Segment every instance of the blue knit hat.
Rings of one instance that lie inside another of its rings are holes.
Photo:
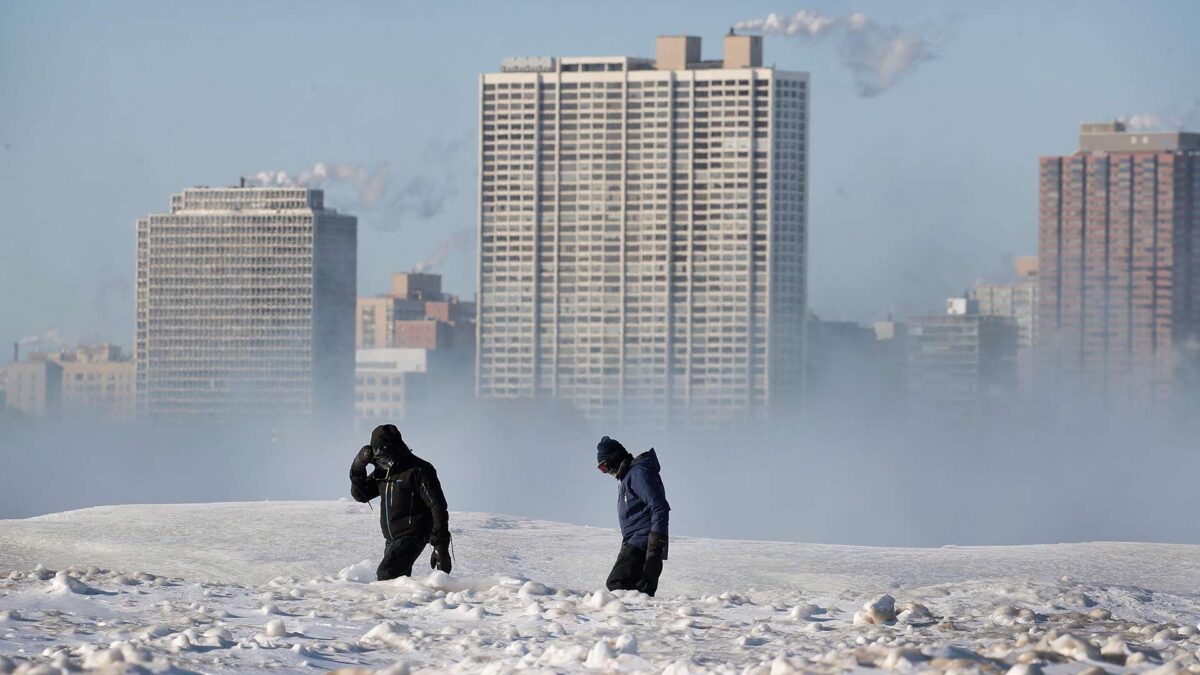
[[[607,436],[603,436],[597,445],[597,464],[605,463],[609,459],[616,456],[629,454],[621,443]]]

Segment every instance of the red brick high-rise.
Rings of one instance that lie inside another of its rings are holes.
[[[1038,324],[1046,374],[1095,393],[1126,394],[1141,400],[1162,400],[1195,362],[1200,331],[1200,134],[1128,131],[1116,122],[1082,125],[1079,150],[1071,155],[1040,158]]]

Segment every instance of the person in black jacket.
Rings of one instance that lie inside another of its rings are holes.
[[[635,457],[614,439],[604,436],[597,445],[598,470],[618,480],[618,515],[622,536],[622,544],[618,557],[606,582],[608,590],[638,590],[651,596],[655,595],[668,551],[668,532],[670,508],[660,474],[661,466],[653,448]]]
[[[377,569],[377,578],[381,581],[411,575],[413,565],[428,543],[433,547],[430,566],[448,573],[452,570],[447,504],[435,468],[428,462],[412,454],[395,425],[387,424],[374,428],[370,445],[361,447],[350,468],[351,496],[358,502],[368,502],[376,497],[381,497],[380,524],[386,541],[383,559]],[[375,467],[369,476],[367,468],[370,464]]]

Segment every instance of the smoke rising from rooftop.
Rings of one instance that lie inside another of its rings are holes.
[[[1159,113],[1142,113],[1122,116],[1117,119],[1122,122],[1132,131],[1195,131],[1200,129],[1200,99],[1194,99],[1187,107],[1175,103]]]
[[[445,172],[425,171],[404,179],[393,178],[389,163],[379,163],[372,168],[356,163],[317,162],[311,169],[294,172],[280,170],[262,171],[246,176],[247,183],[256,186],[296,186],[346,191],[352,195],[349,200],[337,199],[334,204],[360,217],[361,221],[378,230],[395,231],[400,229],[405,220],[429,220],[441,215],[449,202],[458,192],[455,182],[460,172],[454,170],[458,152],[465,144],[459,141],[430,143],[422,154],[422,167],[446,167]]]
[[[929,31],[908,31],[895,24],[883,24],[858,11],[843,18],[825,15],[815,11],[803,9],[789,17],[773,13],[764,18],[745,20],[735,24],[734,29],[759,34],[815,40],[834,33],[839,36],[838,48],[842,63],[852,73],[857,93],[864,98],[871,98],[894,86],[924,63],[936,59],[938,38]]]
[[[250,182],[263,187],[282,186],[297,186],[313,188],[323,188],[330,185],[344,185],[354,189],[361,204],[368,206],[375,204],[386,194],[388,166],[385,162],[372,170],[358,164],[317,162],[311,169],[292,174],[286,171],[262,171],[249,177]]]
[[[453,234],[452,237],[438,245],[433,254],[416,264],[413,271],[419,273],[431,272],[440,267],[451,254],[469,248],[473,240],[473,232],[468,229],[462,229]]]
[[[818,37],[828,33],[838,25],[838,19],[805,9],[802,9],[790,17],[780,15],[772,12],[766,18],[741,21],[734,25],[735,30],[761,33],[765,35],[776,35]]]

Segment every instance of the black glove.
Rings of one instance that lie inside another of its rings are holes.
[[[362,478],[366,477],[367,471],[367,466],[373,462],[373,449],[369,446],[363,446],[357,454],[352,462],[350,473],[351,478]]]
[[[431,569],[439,569],[447,574],[451,573],[452,569],[452,557],[450,551],[449,537],[433,542],[433,550],[430,560],[430,565]]]
[[[667,555],[667,536],[652,532],[649,536],[642,578],[638,583],[638,590],[651,596],[655,595],[658,585],[658,581],[663,569],[663,562]]]

